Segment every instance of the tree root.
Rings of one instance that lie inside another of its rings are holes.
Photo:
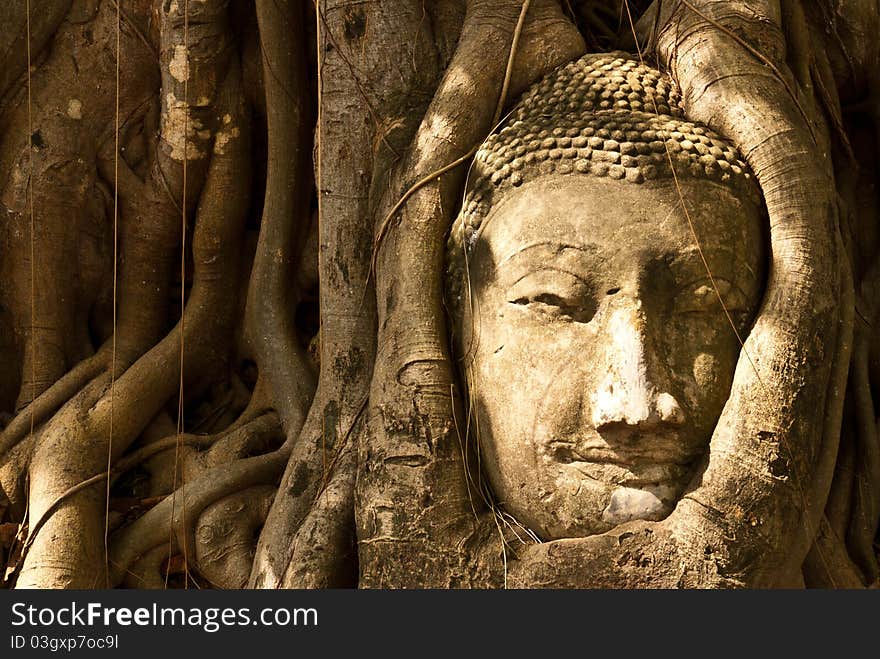
[[[283,469],[289,456],[289,448],[282,448],[272,453],[243,459],[234,463],[211,468],[195,481],[186,484],[134,522],[113,534],[110,550],[111,584],[119,584],[124,579],[126,570],[143,556],[158,546],[167,542],[172,533],[181,548],[185,548],[186,555],[194,558],[196,544],[194,534],[195,529],[202,512],[209,506],[226,497],[250,487],[274,483]]]
[[[109,346],[105,344],[96,354],[84,360],[53,384],[33,401],[20,411],[0,435],[0,459],[30,432],[31,424],[37,427],[41,424],[86,385],[86,383],[96,377],[106,369],[110,360]]]
[[[354,515],[354,484],[356,473],[357,442],[353,442],[344,447],[332,476],[298,529],[293,539],[289,562],[279,584],[283,588],[329,588],[352,587],[357,585],[357,558]]]
[[[250,574],[256,542],[256,533],[264,522],[277,489],[274,484],[250,487],[221,499],[205,508],[198,518],[195,533],[195,566],[200,574],[218,588],[228,589],[244,587]]]
[[[231,68],[218,99],[218,106],[229,119],[218,132],[205,192],[200,201],[193,243],[194,279],[189,302],[179,327],[125,371],[109,390],[79,395],[56,415],[47,427],[31,461],[31,520],[39,520],[56,498],[85,477],[100,470],[101,464],[119,457],[178,388],[178,380],[186,381],[204,370],[207,365],[225,359],[235,307],[227,292],[238,281],[239,245],[247,205],[249,182],[247,175],[248,144],[246,115],[238,95],[238,68]],[[78,492],[64,501],[44,524],[44,528],[63,526],[65,530],[53,544],[43,537],[47,534],[35,535],[31,551],[24,559],[18,585],[47,586],[91,585],[104,562],[101,548],[103,495],[91,489]],[[191,347],[184,371],[179,354],[183,340]],[[111,426],[115,433],[109,445],[103,441],[87,443],[85,438],[108,438]],[[114,405],[128,409],[128,414],[113,416]],[[71,444],[83,447],[80,452],[68,450]]]

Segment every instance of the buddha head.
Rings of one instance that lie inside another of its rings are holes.
[[[500,130],[489,137],[475,157],[464,203],[448,240],[447,299],[452,317],[454,347],[470,403],[471,432],[478,440],[481,466],[499,506],[544,539],[595,535],[631,520],[660,520],[670,514],[690,483],[698,481],[714,427],[728,396],[741,346],[762,296],[766,255],[765,217],[759,188],[733,147],[709,129],[684,119],[672,80],[623,54],[588,55],[554,71],[525,94]]]

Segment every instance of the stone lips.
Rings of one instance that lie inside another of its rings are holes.
[[[703,178],[729,187],[761,204],[761,191],[733,145],[707,127],[685,120],[680,104],[680,94],[672,78],[640,62],[627,53],[589,54],[554,70],[525,93],[500,130],[490,135],[475,155],[469,177],[469,183],[462,209],[452,228],[447,247],[447,293],[453,304],[460,300],[465,250],[469,252],[476,234],[495,197],[540,175],[581,173],[638,183],[673,176],[670,159],[677,178]]]

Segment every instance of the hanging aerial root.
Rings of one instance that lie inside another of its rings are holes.
[[[260,233],[250,281],[246,313],[249,334],[261,373],[266,379],[285,428],[291,436],[298,435],[315,392],[315,383],[304,351],[300,346],[294,322],[295,288],[290,285],[295,276],[295,267],[309,224],[311,134],[308,102],[303,7],[293,0],[282,0],[275,2],[256,2],[256,10],[259,26],[266,95],[268,142],[267,180]]]
[[[388,119],[377,100],[399,99],[398,87],[405,91],[411,76],[429,76],[430,67],[405,67],[387,79],[390,83],[374,90],[365,89],[359,80],[372,78],[371,72],[384,80],[387,71],[395,70],[401,56],[395,40],[343,39],[345,18],[352,7],[321,2],[316,5],[318,114],[315,172],[318,208],[316,258],[319,282],[320,333],[317,342],[320,366],[319,382],[303,425],[295,440],[278,492],[260,536],[249,581],[249,587],[278,588],[290,561],[293,537],[312,506],[328,462],[346,436],[366,392],[374,352],[375,320],[371,296],[364,295],[369,259],[370,220],[367,205],[374,143],[386,144],[385,136],[375,135],[376,125]],[[425,34],[406,18],[424,15],[420,5],[415,13],[413,2],[397,0],[358,6],[355,10],[378,33]],[[260,8],[266,66],[277,60],[287,63],[281,70],[293,74],[289,58],[276,51],[291,35],[279,34],[279,23],[269,20],[273,14],[296,15],[300,10],[295,3],[288,2]],[[267,101],[282,90],[273,85],[266,85]],[[358,60],[357,76],[350,63],[355,52]],[[313,267],[301,258],[300,268]]]

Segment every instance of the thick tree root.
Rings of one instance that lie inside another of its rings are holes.
[[[121,529],[113,536],[109,557],[111,568],[110,582],[117,585],[124,579],[126,571],[138,560],[158,546],[169,542],[169,538],[173,537],[189,560],[196,561],[195,529],[204,510],[226,497],[255,486],[274,484],[283,469],[289,455],[289,449],[281,449],[272,453],[249,458],[210,469],[194,482],[186,484],[130,525]]]

